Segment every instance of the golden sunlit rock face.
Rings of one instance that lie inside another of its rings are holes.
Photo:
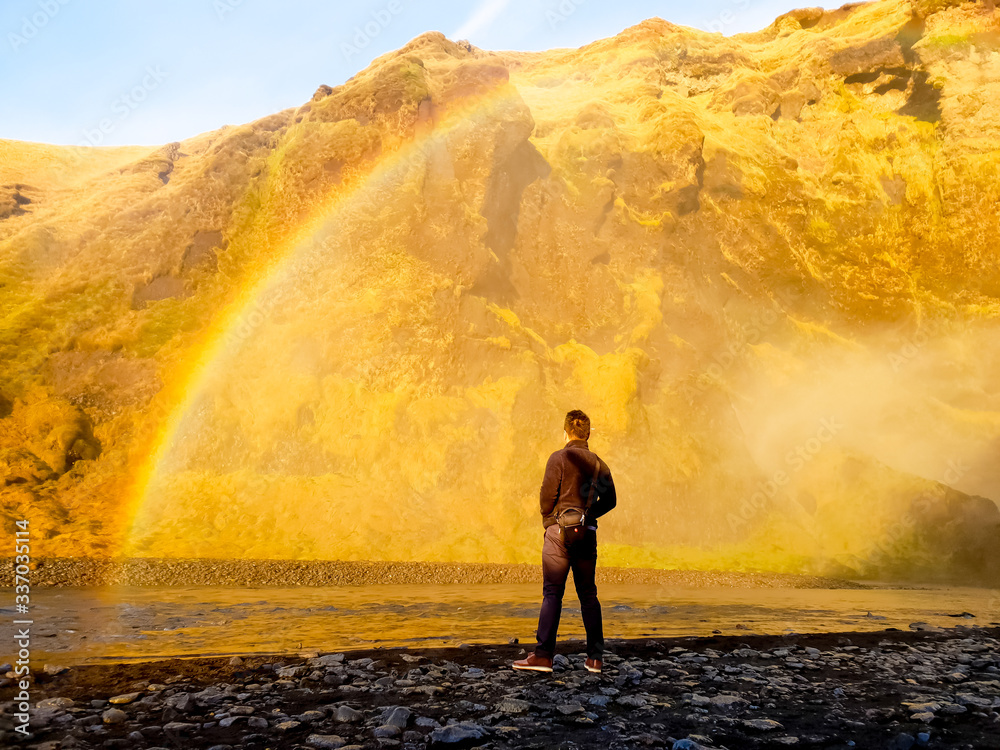
[[[976,2],[884,1],[827,11],[790,12],[761,32],[725,38],[654,19],[578,50],[494,54],[427,33],[335,89],[324,86],[302,107],[155,149],[74,149],[0,141],[0,468],[4,524],[30,517],[38,555],[536,562],[541,538],[537,491],[547,456],[562,445],[562,417],[576,407],[593,418],[591,445],[613,469],[620,505],[601,522],[603,564],[991,580],[1000,572],[1000,462],[1000,14]]]

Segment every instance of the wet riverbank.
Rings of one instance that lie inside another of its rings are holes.
[[[263,587],[206,586],[126,586],[38,588],[32,592],[33,656],[36,661],[68,665],[189,657],[346,650],[378,646],[457,646],[463,643],[505,643],[514,638],[524,642],[534,636],[541,594],[541,582],[516,584],[408,584],[402,585]],[[772,634],[906,629],[914,621],[942,628],[962,624],[988,626],[1000,621],[995,591],[969,588],[871,589],[672,587],[663,585],[602,583],[599,588],[607,634],[621,638]],[[565,599],[560,634],[567,639],[584,637],[578,602],[570,586]],[[13,609],[0,609],[0,615],[13,614]]]
[[[959,626],[946,629],[918,625],[904,631],[609,641],[604,673],[597,675],[584,671],[578,643],[562,642],[554,674],[514,672],[508,664],[525,650],[518,644],[442,649],[369,649],[341,653],[170,660],[121,665],[88,665],[39,674],[33,689],[32,745],[49,748],[341,748],[395,748],[417,750],[428,747],[539,748],[755,748],[1000,748],[1000,629]],[[3,744],[12,746],[10,703],[3,704]],[[0,688],[0,699],[10,701],[13,687]]]

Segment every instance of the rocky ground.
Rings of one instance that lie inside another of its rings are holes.
[[[513,672],[509,662],[525,651],[522,645],[466,646],[454,649],[376,649],[363,652],[181,660],[68,668],[49,665],[33,687],[32,737],[22,741],[11,729],[13,686],[8,678],[0,691],[4,702],[1,744],[45,748],[421,748],[428,747],[537,748],[767,748],[793,746],[816,748],[1000,748],[1000,629],[959,627],[943,630],[916,624],[908,631],[808,635],[693,638],[652,641],[610,641],[603,674],[585,672],[579,643],[562,643],[554,674]]]
[[[311,586],[428,583],[446,584],[457,583],[541,583],[540,565],[528,564],[303,560],[108,558],[36,558],[32,572],[32,585],[47,587],[121,585],[154,586],[158,585],[285,586]],[[865,583],[823,577],[777,573],[600,567],[597,574],[599,583],[654,584],[677,587],[776,588],[867,588]],[[14,557],[0,558],[0,569],[14,571]]]

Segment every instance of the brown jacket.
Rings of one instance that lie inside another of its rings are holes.
[[[586,440],[570,439],[564,448],[551,454],[547,463],[540,491],[540,507],[544,528],[555,524],[557,513],[569,507],[585,508],[592,482],[594,486],[591,507],[586,516],[586,525],[597,527],[596,519],[616,507],[616,493],[610,470],[606,464],[590,450]]]

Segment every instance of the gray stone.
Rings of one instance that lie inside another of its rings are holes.
[[[330,735],[312,734],[307,737],[306,744],[312,747],[322,750],[338,750],[346,745],[346,741],[338,735]]]
[[[193,697],[199,701],[208,702],[212,702],[212,699],[217,699],[221,697],[222,689],[215,685],[209,685],[199,692],[193,693]]]
[[[940,713],[949,714],[960,714],[965,713],[969,710],[965,706],[953,703],[943,704],[940,710]]]
[[[335,721],[343,723],[349,723],[360,722],[363,718],[363,714],[349,706],[342,705],[337,707],[332,717]]]
[[[233,656],[229,661],[229,666],[241,666],[244,664],[244,660],[238,656]]]
[[[289,719],[289,720],[282,721],[276,724],[275,728],[282,732],[287,732],[295,729],[300,726],[301,726],[301,722]],[[251,717],[254,718],[259,718],[257,717]]]
[[[268,721],[262,717],[258,716],[252,716],[248,718],[248,726],[252,728],[264,729],[268,727]]]
[[[694,740],[689,738],[677,740],[673,743],[672,750],[713,750],[708,746],[701,744]]]
[[[731,694],[722,694],[709,699],[710,707],[714,710],[721,712],[730,713],[737,712],[744,709],[749,706],[749,702],[739,696]]]
[[[402,732],[401,727],[385,724],[377,727],[373,730],[373,735],[377,738],[393,738],[399,736]]]
[[[184,692],[170,696],[164,701],[167,705],[181,712],[186,712],[192,709],[194,700],[192,694]]]
[[[524,713],[530,710],[531,704],[527,701],[514,698],[504,698],[496,707],[497,712],[507,714],[519,714]]]
[[[57,675],[66,672],[69,668],[65,666],[52,664],[45,664],[43,668],[44,673],[50,675]]]
[[[967,706],[971,705],[980,708],[988,708],[992,706],[992,700],[980,697],[970,693],[960,693],[955,696],[956,701],[960,704]]]
[[[53,697],[39,700],[35,708],[60,708],[65,709],[73,706],[75,702],[71,699],[66,697]]]
[[[773,720],[756,718],[756,719],[743,720],[742,724],[748,728],[760,731],[770,731],[783,729],[783,726],[778,722]]]
[[[407,726],[411,715],[410,709],[403,706],[396,706],[394,707],[389,707],[383,710],[382,719],[384,725],[394,726],[401,730]]]
[[[106,710],[102,714],[102,721],[106,724],[119,724],[125,722],[128,718],[125,712],[116,708],[111,708]]]
[[[578,704],[563,704],[558,706],[557,705],[557,710],[564,715],[568,715],[586,712],[582,705]]]
[[[632,708],[640,708],[646,706],[646,700],[638,696],[626,695],[616,699],[615,703]]]
[[[431,745],[451,745],[481,739],[489,734],[485,728],[472,722],[458,722],[432,731],[430,735]]]

